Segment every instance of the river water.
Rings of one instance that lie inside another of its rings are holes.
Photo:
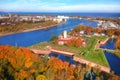
[[[114,74],[120,75],[120,58],[119,58],[111,53],[109,52],[104,52],[106,57],[111,69],[111,71],[114,71],[116,73]],[[110,39],[104,46],[101,46],[101,48],[114,50],[115,48],[114,43],[115,45],[115,40],[114,39]]]
[[[102,46],[99,47],[102,48],[114,50],[115,48],[114,43],[115,45],[115,39],[112,39],[108,40],[106,44]]]
[[[73,57],[66,56],[61,54],[50,53],[50,56],[53,56],[58,58],[62,60],[62,61],[66,61],[70,63],[70,64],[74,64]]]
[[[95,17],[99,17],[112,18],[116,18],[120,17],[120,13],[107,13],[109,12],[106,13],[102,12],[104,13],[100,13],[96,12],[97,13],[93,12],[94,13],[90,12],[91,13],[87,12],[88,13],[82,12],[83,13],[75,12],[60,12],[62,13],[56,12],[0,12],[0,15],[4,15],[9,13],[10,14],[26,15],[49,15],[53,16],[51,15],[55,16],[59,15],[64,16],[62,15],[67,16],[84,16]]]
[[[20,46],[22,46],[27,47],[41,42],[50,41],[50,37],[53,35],[57,35],[57,36],[59,35],[65,30],[69,31],[75,27],[76,25],[81,24],[87,25],[95,27],[97,26],[97,22],[89,21],[90,20],[76,19],[68,19],[66,23],[64,24],[58,25],[51,28],[47,30],[41,29],[43,30],[38,30],[27,32],[20,33],[4,36],[0,37],[0,44],[5,45]]]

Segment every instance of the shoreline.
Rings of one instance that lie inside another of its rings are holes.
[[[42,26],[34,28],[23,30],[22,30],[15,32],[5,33],[1,34],[0,32],[0,37],[1,37],[14,34],[27,32],[38,30],[47,29],[54,27],[58,25],[64,24],[66,22],[60,22],[62,23],[53,24],[55,25],[46,26],[42,27]]]

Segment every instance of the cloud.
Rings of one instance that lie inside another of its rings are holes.
[[[120,10],[120,5],[113,5],[107,4],[109,5],[101,4],[87,4],[83,5],[75,5],[65,6],[61,6],[58,8],[64,11],[69,11],[82,12],[80,11],[84,12],[88,12],[86,11],[91,12],[119,12]]]
[[[46,1],[40,0],[17,0],[11,3],[0,4],[0,11],[11,11],[9,12],[16,11],[21,11],[25,12],[29,11],[38,12],[120,12],[120,5],[118,4],[80,4],[74,5],[70,4],[72,5],[62,2],[59,1],[61,0],[53,0],[53,2]]]

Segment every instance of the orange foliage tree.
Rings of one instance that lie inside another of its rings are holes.
[[[92,27],[88,26],[87,26],[85,30],[87,35],[90,35],[92,30]]]
[[[95,28],[94,31],[96,33],[100,33],[101,32],[100,28]]]
[[[34,54],[29,50],[25,48],[20,47],[16,48],[11,46],[4,46],[0,45],[0,79],[4,80],[8,79],[13,80],[13,79],[18,80],[40,80],[38,79],[45,80],[62,80],[66,79],[67,80],[84,80],[85,71],[86,72],[90,70],[89,66],[83,67],[82,65],[80,66],[74,67],[76,66],[71,65],[67,62],[54,57],[52,57],[49,59],[47,60],[43,58],[45,57],[41,57],[35,54]],[[109,80],[113,80],[111,79],[117,80],[117,79],[119,80],[119,77],[117,76],[111,75],[113,76],[110,76]],[[97,73],[93,70],[97,76],[98,77],[100,72],[98,70],[97,72],[99,73]]]
[[[67,46],[76,47],[82,47],[83,45],[82,39],[80,37],[78,38],[74,38],[71,40],[67,42]]]
[[[77,33],[81,31],[85,31],[86,33],[86,34],[90,35],[88,34],[92,34],[91,33],[93,29],[93,28],[89,26],[79,25],[74,28],[75,33],[76,31]]]
[[[110,36],[114,35],[115,31],[114,29],[107,29],[106,32],[106,34]]]
[[[120,36],[120,29],[119,29],[115,31],[115,34],[116,36]]]

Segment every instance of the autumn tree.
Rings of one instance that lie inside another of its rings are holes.
[[[100,28],[96,28],[95,27],[94,32],[99,34],[101,32]]]
[[[91,26],[79,25],[75,27],[74,30],[77,34],[78,33],[81,31],[85,31],[87,35],[90,35],[93,30],[93,28]]]
[[[71,30],[70,34],[73,36],[76,34],[75,30]]]
[[[45,57],[41,57],[35,54],[28,49],[20,47],[16,48],[15,48],[11,46],[4,46],[0,45],[0,79],[3,80],[36,80],[69,80],[81,80],[88,79],[88,80],[92,79],[92,76],[90,76],[95,74],[97,80],[103,79],[108,80],[109,77],[109,80],[118,80],[120,79],[119,76],[113,75],[115,74],[103,73],[100,71],[101,70],[97,68],[91,69],[90,65],[82,66],[81,64],[77,66],[72,66],[74,65],[69,64],[69,62],[63,61],[57,58],[53,57],[52,56],[49,60],[47,54]],[[101,74],[104,77],[102,78],[101,79]],[[107,75],[111,75],[109,76],[106,78]],[[76,39],[78,39],[77,37]]]
[[[110,36],[114,35],[115,31],[115,29],[107,29],[106,32],[107,35]]]
[[[120,36],[120,29],[119,29],[115,31],[115,34],[116,36]]]
[[[83,46],[83,42],[81,38],[79,37],[80,38],[75,38],[67,42],[67,46],[76,47],[82,47]]]
[[[78,31],[86,30],[86,26],[82,25],[79,25],[74,28],[75,32],[80,32]]]
[[[80,65],[78,65],[74,70],[74,75],[76,79],[77,80],[84,80],[84,76],[85,68],[84,68]]]
[[[10,63],[7,59],[3,59],[1,60],[0,61],[0,79],[3,80],[13,80],[14,78],[14,69]]]
[[[46,73],[45,74],[48,80],[54,80],[55,78],[55,72],[53,67],[52,66],[46,69]],[[51,72],[52,72],[52,73],[51,74]]]
[[[85,30],[87,35],[90,35],[92,31],[92,27],[88,26],[87,26]]]
[[[120,80],[120,77],[115,75],[112,75],[111,78],[110,76],[108,80]]]
[[[43,75],[38,75],[36,78],[36,80],[47,80],[47,78]]]

